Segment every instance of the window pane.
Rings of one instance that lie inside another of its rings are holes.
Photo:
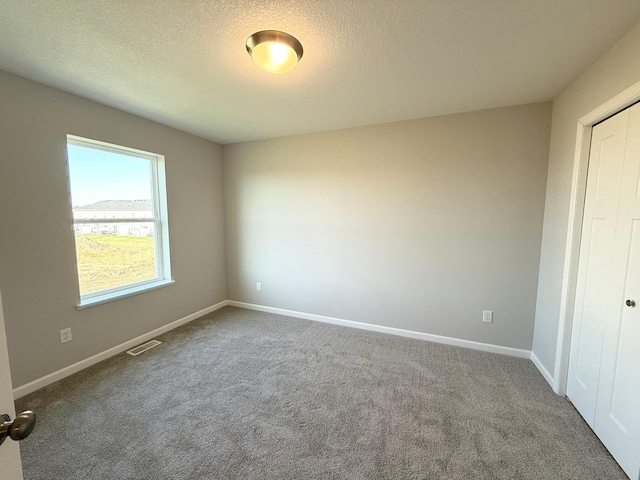
[[[135,206],[140,210],[152,211],[151,204],[152,193],[151,182],[151,160],[131,155],[122,154],[86,147],[69,144],[68,149],[69,170],[72,202],[74,209],[88,209],[108,211],[112,214],[119,209],[129,210],[133,203],[139,203]]]
[[[81,295],[134,283],[150,280],[157,278],[156,270],[154,224],[150,222],[132,223],[75,224],[76,248]]]
[[[156,212],[153,203],[154,186],[159,189],[159,194],[164,196],[164,187],[157,186],[155,174],[159,157],[127,151],[116,146],[90,140],[72,139],[67,142],[67,153],[69,164],[69,181],[73,211],[77,263],[81,297],[94,298],[105,290],[125,291],[131,286],[145,282],[164,279],[165,273],[163,266],[167,259],[156,259],[156,242],[161,243],[162,226],[154,233],[156,222],[165,221],[161,218],[155,218]]]

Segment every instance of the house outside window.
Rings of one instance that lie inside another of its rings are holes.
[[[77,308],[83,308],[139,293],[173,283],[171,276],[164,159],[162,155],[75,136],[67,135],[67,148],[69,179],[75,241],[80,301]]]

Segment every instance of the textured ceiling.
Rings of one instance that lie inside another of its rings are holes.
[[[17,74],[222,143],[228,143],[401,120],[494,107],[551,100],[640,20],[640,1],[632,0],[265,0],[206,1],[202,0],[0,0],[0,68]],[[271,75],[256,67],[244,48],[247,36],[263,29],[279,29],[295,35],[303,44],[305,53],[297,68],[285,75]]]

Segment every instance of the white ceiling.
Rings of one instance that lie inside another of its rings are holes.
[[[0,0],[0,68],[224,144],[503,106],[551,100],[640,20],[640,0],[230,0]],[[272,75],[257,68],[244,48],[247,36],[263,29],[281,29],[299,38],[305,53],[297,68],[286,75]]]

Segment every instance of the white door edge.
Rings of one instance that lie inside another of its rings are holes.
[[[12,385],[9,367],[9,363],[6,334],[2,306],[2,299],[0,293],[0,414],[8,414],[13,420],[15,417],[15,410],[12,392]],[[0,447],[0,478],[8,480],[22,480],[23,478],[19,447],[18,442],[6,438],[4,442]]]

